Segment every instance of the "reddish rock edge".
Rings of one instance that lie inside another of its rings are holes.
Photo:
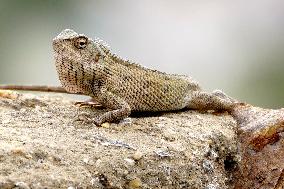
[[[284,109],[275,110],[269,109],[264,109],[247,105],[243,106],[239,106],[234,110],[233,115],[236,119],[239,126],[238,133],[239,151],[241,158],[239,169],[236,174],[236,179],[237,177],[235,188],[238,189],[280,189],[284,188],[284,115]]]

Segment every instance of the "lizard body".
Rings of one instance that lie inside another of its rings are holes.
[[[149,69],[142,66],[123,59],[113,54],[105,44],[99,40],[93,40],[82,34],[78,34],[72,30],[66,29],[61,32],[53,41],[53,47],[55,54],[55,61],[56,67],[62,86],[70,93],[77,93],[90,96],[104,107],[112,110],[94,119],[95,124],[99,125],[104,122],[111,122],[116,120],[120,120],[128,116],[132,112],[139,111],[166,111],[179,110],[185,108],[205,110],[225,110],[230,111],[237,102],[219,90],[212,93],[203,92],[197,82],[190,77],[179,75],[169,74],[154,70]]]

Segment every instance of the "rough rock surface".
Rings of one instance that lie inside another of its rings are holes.
[[[275,110],[258,108],[259,107],[244,106],[239,108],[234,112],[234,116],[238,117],[237,121],[239,126],[238,133],[239,153],[242,159],[239,163],[239,169],[237,172],[237,176],[235,188],[238,189],[254,188],[259,189],[284,189],[284,109]]]
[[[210,113],[203,113],[195,111],[184,111],[158,114],[136,115],[119,123],[105,124],[101,127],[97,127],[88,121],[87,117],[100,114],[105,111],[73,106],[74,102],[65,96],[45,95],[35,95],[0,92],[0,142],[0,188],[126,188],[161,188],[165,189],[186,188],[224,189],[233,187],[233,174],[239,159],[237,154],[236,131],[237,125],[231,116],[224,114],[215,115]]]

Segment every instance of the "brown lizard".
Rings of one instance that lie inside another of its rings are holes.
[[[59,87],[51,87],[39,86],[35,87],[13,86],[0,86],[0,89],[11,89],[76,93],[90,96],[95,101],[99,103],[104,107],[112,110],[99,117],[92,119],[96,125],[100,125],[105,122],[111,122],[120,120],[130,115],[131,112],[155,111],[167,111],[180,110],[184,108],[202,110],[216,110],[214,111],[224,110],[230,112],[238,102],[219,90],[209,93],[202,91],[198,83],[188,76],[169,74],[155,70],[148,69],[130,61],[122,59],[110,51],[109,47],[105,43],[98,39],[94,40],[82,34],[79,34],[74,31],[69,29],[64,29],[58,36],[53,39],[53,47],[55,55],[55,62],[57,71],[63,88]]]

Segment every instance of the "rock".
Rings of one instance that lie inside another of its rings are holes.
[[[17,189],[30,189],[30,187],[28,186],[29,185],[24,182],[17,182],[15,185]]]
[[[141,187],[142,185],[142,183],[140,179],[138,178],[134,178],[134,179],[130,181],[128,185],[129,187],[129,189],[136,189]]]
[[[3,189],[11,189],[15,187],[15,183],[13,181],[9,180],[4,180],[2,181],[1,179],[0,184],[0,188]]]
[[[240,150],[240,155],[242,160],[239,165],[239,169],[237,173],[236,185],[235,189],[279,189],[284,188],[284,115],[284,109],[275,110],[265,109],[249,106],[244,106],[235,110],[234,116],[238,117],[239,130],[238,135]]]
[[[15,187],[15,182],[7,182],[7,180],[19,181],[32,188],[66,188],[70,187],[79,188],[107,188],[111,189],[120,188],[203,188],[211,189],[218,188],[226,189],[231,188],[267,188],[280,189],[284,182],[283,114],[283,110],[268,110],[247,106],[240,106],[232,112],[237,122],[228,114],[216,114],[193,111],[170,112],[150,117],[137,117],[127,124],[119,126],[112,122],[110,127],[97,127],[87,119],[80,120],[80,115],[94,116],[104,113],[106,110],[97,110],[73,106],[74,102],[66,97],[46,94],[41,96],[29,96],[15,94],[12,99],[10,95],[0,95],[0,120],[10,120],[8,121],[0,121],[0,134],[1,138],[0,153],[0,188]]]
[[[110,127],[110,123],[106,122],[104,123],[103,124],[102,122],[101,127],[105,128],[109,128]]]
[[[132,156],[132,158],[136,161],[137,161],[141,159],[143,155],[142,152],[138,151],[136,151]]]

